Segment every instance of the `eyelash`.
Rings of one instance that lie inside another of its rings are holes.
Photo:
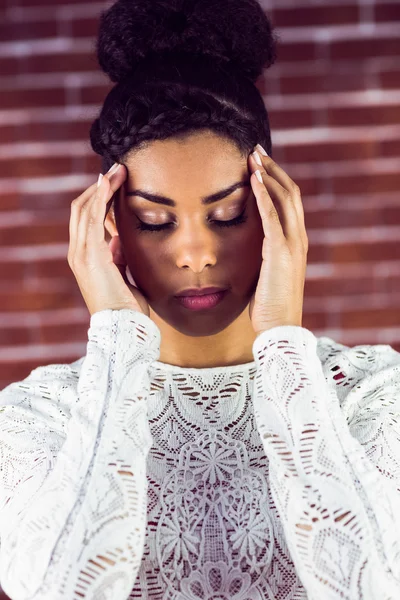
[[[239,216],[232,220],[228,221],[211,221],[219,227],[230,227],[237,226],[246,222],[247,220],[247,216],[245,216],[245,210]],[[161,225],[148,225],[143,222],[139,220],[139,225],[136,227],[141,231],[158,232],[164,230],[168,228],[174,224],[170,223]]]

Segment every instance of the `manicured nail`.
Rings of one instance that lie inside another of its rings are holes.
[[[260,156],[258,152],[256,150],[254,153],[253,151],[253,156],[256,162],[259,166],[262,166],[262,161]]]
[[[269,156],[263,147],[259,144],[256,145],[256,146],[259,150],[263,156]]]
[[[114,164],[109,170],[107,173],[107,175],[112,175],[119,169],[120,165],[119,163],[114,163]]]
[[[100,173],[98,180],[97,187],[98,188],[100,187],[103,177],[104,176]]]
[[[263,181],[261,173],[259,170],[256,170],[255,172],[256,176],[260,183],[263,183]]]

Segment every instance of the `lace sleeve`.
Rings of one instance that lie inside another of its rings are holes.
[[[106,599],[127,598],[133,586],[141,560],[145,536],[146,518],[146,459],[152,440],[147,418],[146,398],[149,386],[148,365],[159,356],[160,331],[148,317],[132,310],[106,311],[94,314],[91,319],[86,356],[82,359],[79,378],[71,365],[54,365],[38,368],[24,381],[10,385],[0,393],[0,578],[3,589],[14,600]]]
[[[310,599],[393,600],[400,598],[400,355],[388,346],[357,347],[344,352],[337,350],[323,366],[317,352],[317,338],[305,328],[283,326],[262,333],[254,342],[253,351],[257,367],[254,398],[256,421],[270,465],[271,492],[283,524],[286,539],[298,573]]]

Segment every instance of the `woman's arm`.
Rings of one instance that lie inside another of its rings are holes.
[[[311,332],[301,327],[276,327],[260,335],[254,343],[253,351],[257,365],[254,399],[256,419],[265,450],[270,462],[270,482],[272,495],[281,518],[287,542],[299,576],[310,599],[385,600],[400,598],[400,355],[388,346],[360,346],[343,352],[331,349],[322,363],[317,353],[317,340]]]
[[[5,592],[15,600],[49,600],[88,597],[126,598],[132,589],[141,560],[146,526],[146,459],[152,440],[147,418],[146,398],[149,390],[148,365],[159,357],[160,331],[147,316],[133,310],[105,310],[92,315],[86,356],[81,363],[80,374],[67,365],[54,365],[37,369],[24,381],[7,387],[0,395],[0,451],[2,461],[0,475],[0,580]]]

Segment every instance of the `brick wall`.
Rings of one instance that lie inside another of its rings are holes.
[[[400,263],[398,256],[400,233],[400,40],[400,10],[398,1],[380,3],[361,1],[262,0],[281,36],[278,60],[259,83],[270,114],[276,160],[302,188],[310,244],[303,323],[317,335],[328,335],[346,344],[387,343],[400,350]],[[36,365],[74,360],[85,353],[89,316],[67,262],[69,209],[72,200],[97,179],[101,161],[91,150],[88,139],[89,126],[111,86],[96,64],[94,48],[99,12],[111,3],[76,0],[2,0],[0,35],[0,388],[27,375]]]
[[[304,325],[318,335],[328,335],[347,345],[385,343],[400,351],[400,270],[399,251],[400,229],[400,10],[398,0],[378,4],[372,0],[343,2],[310,0],[263,0],[263,4],[280,30],[281,43],[278,61],[260,83],[271,118],[275,158],[302,189],[310,245],[304,311]],[[56,362],[69,362],[85,354],[89,316],[67,262],[69,209],[72,200],[96,180],[100,167],[99,158],[91,151],[88,139],[89,126],[111,86],[96,64],[94,46],[98,15],[110,3],[76,0],[2,0],[0,23],[0,389],[10,382],[24,378],[34,366]]]

